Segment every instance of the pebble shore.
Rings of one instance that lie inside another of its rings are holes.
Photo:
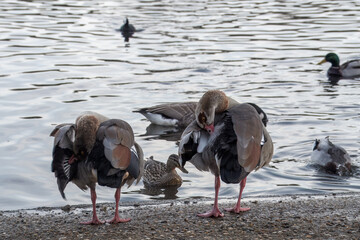
[[[120,202],[120,216],[133,219],[129,222],[117,224],[105,224],[94,226],[81,225],[80,222],[90,220],[91,216],[91,205],[83,205],[65,206],[58,208],[44,208],[10,211],[0,211],[0,239],[57,239],[61,240],[70,239],[175,239],[294,239],[360,239],[360,194],[348,194],[301,196],[266,197],[254,199],[242,199],[243,207],[252,207],[250,211],[241,214],[225,213],[224,218],[197,218],[196,213],[204,212],[212,208],[212,199],[204,199],[174,200],[160,201],[150,201],[133,203],[127,202]],[[111,219],[114,213],[114,203],[102,203],[97,205],[97,211],[100,220]],[[220,209],[233,206],[237,199],[227,199],[220,202]]]

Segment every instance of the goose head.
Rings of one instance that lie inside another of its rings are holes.
[[[214,132],[214,125],[215,115],[216,113],[220,113],[224,111],[228,108],[229,104],[229,100],[225,94],[225,93],[219,90],[212,90],[208,91],[203,95],[199,101],[195,110],[195,114],[197,123],[200,127],[204,129],[210,133]]]
[[[90,153],[95,143],[96,139],[96,135],[100,122],[95,116],[87,115],[83,116],[81,116],[77,119],[76,124],[75,135],[74,148],[73,146],[74,152],[74,159],[72,160],[86,160],[87,157]],[[68,163],[71,163],[70,159]]]

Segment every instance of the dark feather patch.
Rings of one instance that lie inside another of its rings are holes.
[[[69,149],[64,149],[56,145],[53,149],[53,160],[51,166],[51,171],[55,173],[55,177],[57,178],[57,182],[60,193],[63,198],[66,199],[64,192],[65,189],[69,181],[71,181],[74,177],[76,173],[77,163],[75,165],[75,163],[71,165],[68,163],[69,158],[73,155],[73,151]]]
[[[184,166],[186,162],[191,160],[193,156],[197,153],[198,143],[195,143],[192,137],[190,137],[188,142],[185,144],[183,146],[184,153],[181,154],[181,157],[183,161],[183,165],[182,168]]]
[[[139,169],[140,161],[137,155],[135,154],[133,148],[131,151],[131,160],[129,165],[126,170],[133,178],[137,179],[140,173],[140,167]]]
[[[94,169],[97,169],[98,184],[102,186],[105,186],[113,188],[120,188],[122,184],[122,179],[124,175],[126,172],[126,170],[114,169],[112,166],[110,161],[105,157],[103,143],[97,140],[95,143],[93,148],[91,152],[88,157],[87,161],[91,161],[94,165]],[[109,174],[109,173],[112,169],[111,174]]]
[[[244,178],[248,175],[240,165],[238,161],[237,148],[237,137],[233,129],[233,125],[231,117],[225,112],[220,122],[224,122],[224,126],[221,131],[220,135],[216,139],[213,145],[212,150],[217,157],[220,161],[220,175],[223,182],[228,183],[238,183]]]

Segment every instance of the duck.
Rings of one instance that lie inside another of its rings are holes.
[[[178,168],[183,172],[187,174],[188,172],[184,167],[180,166],[179,160],[179,156],[176,154],[170,154],[166,164],[162,162],[155,160],[152,155],[145,163],[144,168],[143,182],[146,187],[151,187],[164,188],[174,186],[181,186],[182,182],[181,176],[177,173],[175,169]]]
[[[245,187],[248,174],[254,170],[257,170],[269,164],[273,154],[273,145],[272,140],[264,125],[260,116],[256,109],[252,105],[245,103],[241,104],[231,100],[225,93],[219,90],[208,90],[200,99],[196,108],[195,113],[196,118],[183,132],[179,145],[179,161],[182,167],[189,161],[200,171],[210,171],[215,177],[215,195],[213,209],[209,212],[198,214],[199,217],[222,217],[225,215],[219,210],[218,203],[218,196],[221,183],[221,180],[228,184],[240,184],[240,189],[237,203],[234,207],[225,209],[226,211],[231,212],[238,213],[250,210],[250,208],[241,207],[241,199],[242,193]]]
[[[120,198],[121,188],[125,183],[130,187],[135,180],[139,182],[143,174],[143,169],[144,163],[143,156],[143,152],[139,144],[135,143],[133,130],[128,123],[120,119],[110,119],[96,112],[87,111],[79,115],[74,123],[66,123],[57,125],[50,135],[54,137],[54,145],[53,145],[51,170],[57,179],[58,188],[62,197],[66,200],[64,191],[68,183],[72,182],[84,191],[90,188],[90,192],[93,212],[91,221],[81,223],[97,225],[104,223],[98,219],[96,211],[96,184],[116,189],[115,194],[115,215],[113,219],[107,222],[112,223],[128,222],[132,219],[120,219],[118,209]]]
[[[126,16],[124,23],[120,28],[119,31],[121,32],[125,42],[129,42],[129,38],[132,37],[136,30],[134,26],[128,22],[130,21],[128,19]]]
[[[176,102],[172,103],[159,104],[151,107],[142,108],[132,111],[140,113],[144,116],[153,124],[162,126],[166,126],[177,127],[181,129],[186,128],[189,124],[195,120],[195,110],[198,103],[196,102]],[[267,125],[268,119],[266,114],[259,106],[254,103],[247,103],[254,107],[259,114],[265,126]]]
[[[330,141],[329,136],[328,136],[323,139],[315,139],[312,153],[311,154],[311,161],[314,163],[319,165],[325,169],[329,173],[341,175],[347,174],[351,173],[351,159],[349,155],[346,150],[342,147],[334,144]]]
[[[328,53],[323,60],[318,63],[318,65],[328,62],[331,63],[331,67],[329,68],[327,72],[327,76],[331,79],[350,78],[354,78],[360,76],[360,59],[356,59],[348,61],[340,65],[340,60],[337,54],[335,53]]]

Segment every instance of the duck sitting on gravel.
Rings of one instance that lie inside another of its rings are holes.
[[[316,139],[314,143],[313,151],[311,155],[311,161],[314,163],[319,165],[324,168],[327,172],[340,175],[349,174],[351,171],[351,160],[349,155],[345,149],[332,143],[327,135],[323,140]]]
[[[178,174],[174,168],[179,168],[183,173],[188,173],[188,171],[180,165],[179,160],[179,156],[175,154],[171,154],[168,159],[166,164],[162,162],[153,159],[153,155],[145,162],[143,180],[145,187],[156,187],[161,188],[173,186],[180,186],[182,183],[182,178]]]

